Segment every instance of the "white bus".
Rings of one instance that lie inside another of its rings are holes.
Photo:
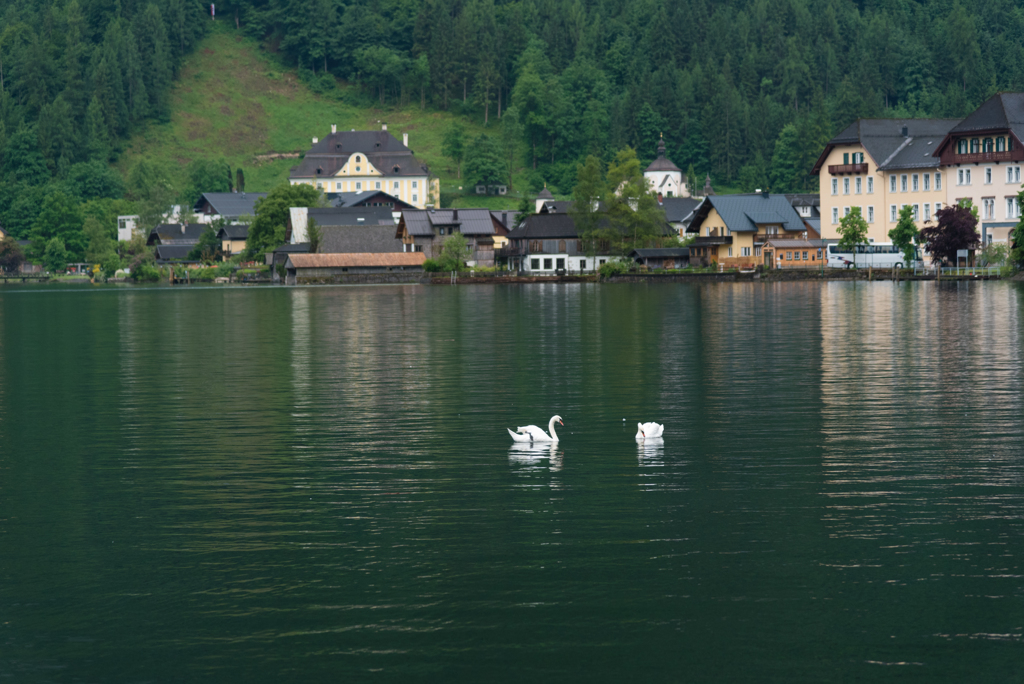
[[[849,251],[841,251],[838,244],[829,244],[827,248],[827,266],[831,268],[873,267],[878,268],[911,267],[914,263],[906,263],[903,255],[900,249],[891,243],[869,243],[855,246],[856,254]]]

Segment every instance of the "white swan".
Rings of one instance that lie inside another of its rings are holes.
[[[555,415],[549,420],[548,429],[550,435],[539,427],[533,425],[518,427],[516,433],[509,429],[507,430],[515,442],[558,442],[558,437],[554,428],[555,422],[564,425],[560,416]]]
[[[642,441],[646,439],[653,439],[662,437],[664,429],[664,425],[651,422],[641,424],[638,421],[638,430],[635,436],[636,441]]]

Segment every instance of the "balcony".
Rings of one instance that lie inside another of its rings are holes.
[[[829,165],[828,170],[831,175],[856,174],[868,174],[868,165],[865,163],[858,163],[856,164],[851,164]]]
[[[983,163],[990,162],[1011,161],[1013,158],[1013,151],[1003,151],[1001,152],[993,152],[969,154],[954,154],[952,157],[952,163],[962,164],[963,163]]]
[[[712,246],[732,244],[733,240],[732,235],[727,236],[710,236],[696,237],[692,245],[696,247]]]

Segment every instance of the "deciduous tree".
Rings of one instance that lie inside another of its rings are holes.
[[[902,252],[905,266],[909,266],[914,260],[915,252],[914,243],[920,235],[913,217],[913,206],[906,205],[900,209],[897,224],[888,234],[891,241]]]
[[[971,207],[958,204],[948,206],[935,213],[936,225],[926,227],[920,231],[921,238],[925,241],[926,249],[934,258],[946,263],[955,263],[958,250],[975,249],[980,245],[980,236],[976,230],[978,219]]]

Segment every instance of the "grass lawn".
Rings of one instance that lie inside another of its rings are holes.
[[[236,31],[229,22],[221,20],[186,60],[172,89],[172,115],[168,123],[153,123],[130,140],[116,167],[125,173],[140,156],[167,163],[180,174],[178,180],[184,185],[184,167],[195,158],[224,158],[234,167],[244,170],[247,191],[261,192],[287,181],[290,168],[300,162],[297,158],[259,161],[256,156],[274,153],[303,153],[310,148],[313,137],[325,137],[334,123],[341,129],[376,130],[385,122],[396,139],[409,132],[409,145],[420,160],[429,165],[432,173],[440,178],[443,187],[453,189],[461,183],[441,153],[441,142],[447,126],[456,118],[464,124],[468,138],[487,132],[496,136],[501,129],[495,125],[485,128],[480,123],[446,112],[419,109],[418,103],[408,106],[383,109],[366,106],[369,101],[356,86],[340,83],[336,95],[320,96],[308,89],[298,78],[296,72],[262,49],[258,42]],[[465,204],[462,197],[457,206],[491,206],[510,209],[518,203],[518,198],[493,198]]]

